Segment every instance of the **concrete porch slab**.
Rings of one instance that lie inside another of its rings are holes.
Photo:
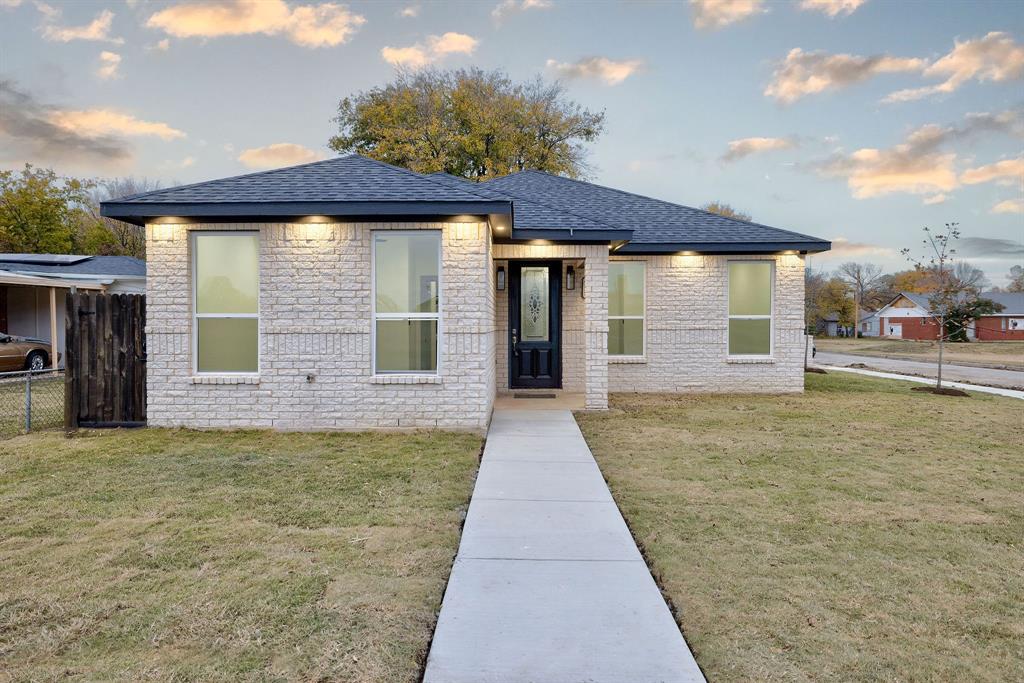
[[[503,559],[643,561],[627,527],[614,503],[545,501],[494,500],[475,499],[470,506],[458,555],[464,559]]]

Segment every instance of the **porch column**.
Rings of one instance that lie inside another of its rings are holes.
[[[50,354],[51,366],[53,370],[57,370],[58,364],[57,337],[56,287],[49,287],[49,294],[50,328]]]
[[[594,245],[587,248],[584,268],[585,320],[585,409],[604,410],[608,408],[608,374],[607,351],[608,321],[608,248],[602,245]]]

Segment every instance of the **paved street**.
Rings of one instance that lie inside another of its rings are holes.
[[[814,360],[815,365],[825,365],[846,366],[857,363],[878,370],[929,377],[936,377],[936,363],[873,357],[861,355],[845,354],[819,351]],[[1024,372],[944,364],[943,369],[943,378],[956,381],[1017,389],[1024,389]]]

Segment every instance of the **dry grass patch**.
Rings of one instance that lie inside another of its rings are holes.
[[[457,545],[462,515],[472,489],[481,439],[469,434],[287,434],[263,432],[203,432],[151,430],[88,433],[69,439],[59,434],[32,434],[0,443],[0,671],[14,680],[283,680],[412,681],[418,678]]]
[[[580,414],[577,418],[621,508],[667,595],[702,668],[712,681],[839,681],[1024,680],[1024,402],[975,394],[965,399],[914,393],[904,383],[832,374],[807,376],[807,393],[795,396],[665,396],[615,395],[610,414]]]

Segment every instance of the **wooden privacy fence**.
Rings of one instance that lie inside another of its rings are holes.
[[[69,292],[66,299],[65,428],[71,430],[83,427],[142,426],[146,419],[145,295]]]

